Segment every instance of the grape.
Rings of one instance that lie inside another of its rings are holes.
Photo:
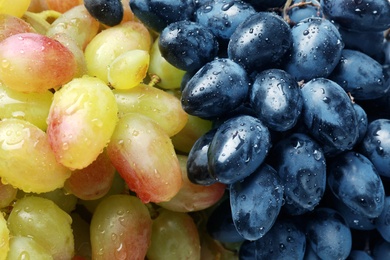
[[[264,236],[272,227],[281,209],[283,201],[283,188],[275,170],[270,166],[266,164],[262,164],[255,172],[240,182],[236,182],[230,185],[230,202],[233,222],[239,234],[247,240],[257,240]]]
[[[44,10],[54,10],[61,13],[64,13],[74,7],[82,4],[83,2],[83,0],[68,0],[64,1],[60,0],[39,0]],[[33,2],[35,1],[33,0],[32,0]]]
[[[9,239],[10,241],[10,234],[9,230],[7,226],[7,223],[5,219],[3,214],[1,212],[0,217],[0,259],[6,259],[9,249],[10,244]]]
[[[127,195],[113,195],[108,197],[99,204],[94,213],[91,221],[90,232],[92,252],[92,259],[144,259],[146,253],[151,241],[152,229],[152,222],[147,208],[140,200],[133,196]]]
[[[390,27],[390,4],[388,0],[379,0],[375,1],[365,0],[354,1],[336,0],[322,0],[321,5],[325,16],[339,24],[343,27],[356,31],[383,31]]]
[[[150,56],[148,52],[143,50],[131,50],[120,55],[109,65],[107,78],[110,86],[116,89],[129,89],[134,87],[141,83],[145,77],[148,69]]]
[[[12,201],[16,198],[17,192],[18,190],[11,185],[9,184],[5,184],[0,180],[0,209],[4,208],[11,204]]]
[[[166,92],[155,87],[142,84],[139,85],[128,90],[114,90],[113,92],[117,101],[119,117],[123,117],[128,113],[138,113],[148,117],[154,121],[170,136],[177,134],[185,125],[188,119],[188,116],[182,108],[180,104],[180,100],[174,96]]]
[[[343,89],[337,83],[325,78],[316,78],[308,82],[301,88],[304,101],[302,111],[303,121],[309,130],[310,133],[319,143],[340,151],[351,149],[356,143],[358,135],[358,124],[355,111],[349,97]]]
[[[268,69],[257,74],[249,92],[251,106],[260,120],[271,130],[280,131],[285,131],[291,129],[296,123],[301,113],[303,102],[301,92],[298,85],[291,75],[282,70],[274,69]]]
[[[188,158],[182,155],[178,155],[178,157],[181,168],[183,183],[182,187],[176,195],[170,200],[166,202],[162,202],[158,204],[160,206],[166,209],[177,212],[188,212],[199,211],[210,207],[219,201],[224,194],[226,185],[219,183],[215,183],[207,186],[203,185],[198,185],[193,183],[188,179],[186,167]]]
[[[112,136],[107,151],[113,165],[124,179],[131,190],[135,192],[140,199],[144,202],[157,202],[168,201],[177,194],[182,185],[181,171],[178,159],[169,136],[153,121],[147,117],[136,113],[128,113],[120,119]]]
[[[314,78],[323,77],[327,77],[331,73],[338,63],[340,59],[342,50],[344,46],[341,36],[335,25],[328,20],[317,17],[303,19],[291,29],[292,39],[292,47],[287,58],[283,66],[284,69],[298,80],[303,80],[308,81]]]
[[[381,213],[378,217],[375,222],[375,226],[379,233],[381,234],[382,238],[388,242],[390,242],[390,226],[388,220],[390,216],[390,197],[388,196],[386,196],[384,202],[384,208]]]
[[[308,221],[306,229],[308,242],[316,254],[322,259],[346,259],[351,251],[352,243],[351,231],[340,214],[335,210],[328,208],[316,208]]]
[[[247,97],[250,82],[245,70],[240,65],[229,59],[222,58],[220,59],[216,59],[202,66],[188,82],[182,92],[181,102],[184,110],[189,114],[203,118],[211,118],[221,116],[238,107]]]
[[[153,221],[151,244],[147,253],[147,258],[151,260],[164,259],[200,259],[200,243],[198,230],[192,218],[186,213],[173,212],[168,210],[161,209],[158,213],[158,215]]]
[[[374,259],[388,259],[390,256],[390,243],[382,239],[383,240],[380,240],[376,241],[375,246],[374,244],[373,255]]]
[[[0,41],[1,41],[12,35],[16,34],[21,33],[35,32],[34,28],[28,23],[23,20],[23,19],[7,14],[0,14]]]
[[[9,245],[10,249],[6,259],[33,259],[52,260],[53,258],[48,249],[45,248],[36,241],[33,237],[23,236],[13,236],[10,238]]]
[[[271,153],[271,158],[272,164],[277,172],[282,184],[285,188],[284,194],[286,202],[283,207],[289,214],[295,215],[299,215],[312,210],[319,204],[325,191],[326,183],[326,160],[320,145],[308,135],[300,133],[295,133],[278,142],[273,149]]]
[[[352,250],[350,254],[347,259],[350,260],[373,260],[373,259],[367,252],[359,250]]]
[[[265,11],[269,9],[270,9],[272,12],[273,8],[278,8],[283,6],[286,2],[286,0],[260,0],[262,1],[254,0],[244,0],[244,2],[246,2],[250,4],[258,11]]]
[[[161,32],[158,43],[161,54],[168,62],[179,69],[186,71],[196,71],[216,57],[218,50],[218,43],[216,38],[212,32],[206,27],[197,23],[185,20],[184,21],[180,21],[170,24]]]
[[[290,28],[288,24],[279,16],[273,13],[265,12],[259,12],[250,16],[237,27],[230,39],[228,45],[228,57],[241,65],[248,71],[261,71],[276,63],[282,58],[291,47],[292,39]]]
[[[11,118],[16,118],[28,121],[41,129],[45,131],[47,127],[46,119],[48,115],[52,100],[53,96],[52,92],[47,91],[40,93],[25,93],[21,92],[8,88],[3,84],[0,83],[0,119]]]
[[[46,36],[35,33],[20,33],[11,36],[0,42],[0,58],[1,62],[0,71],[0,78],[5,85],[10,88],[18,91],[27,92],[43,92],[53,88],[58,89],[61,85],[70,81],[74,76],[77,67],[74,55],[63,45],[57,41]]]
[[[173,0],[151,0],[147,2],[140,0],[131,0],[130,3],[130,7],[134,13],[145,25],[158,32],[161,32],[164,28],[170,24],[178,21],[187,20],[191,19],[195,10],[194,0],[183,0],[179,1]]]
[[[108,67],[117,57],[126,52],[134,49],[149,51],[152,41],[150,34],[146,27],[141,23],[133,21],[126,22],[99,32],[88,44],[85,49],[85,56],[89,75],[92,76],[97,77],[107,83],[108,83]]]
[[[17,201],[9,216],[7,221],[10,232],[14,236],[32,237],[36,243],[42,247],[55,259],[71,259],[74,253],[74,240],[71,225],[71,217],[57,206],[54,202],[44,198],[32,196],[27,196]]]
[[[303,20],[307,18],[314,17],[321,17],[323,16],[322,9],[320,5],[319,1],[314,0],[310,1],[302,0],[304,1],[298,0],[293,0],[292,2],[291,0],[291,5],[286,8],[285,6],[285,14],[288,15],[287,20],[289,24],[294,25]]]
[[[10,184],[26,192],[34,192],[38,193],[51,191],[63,186],[65,181],[70,175],[70,170],[61,165],[57,162],[54,154],[50,147],[47,134],[37,127],[26,121],[18,119],[8,119],[0,121],[0,140],[1,144],[0,155],[0,175],[2,182]]]
[[[102,23],[109,26],[113,26],[117,25],[122,21],[124,12],[121,0],[84,0],[84,5],[90,14],[96,19]]]
[[[369,122],[368,121],[367,113],[365,111],[359,104],[355,103],[353,103],[353,106],[355,110],[357,116],[358,124],[358,137],[356,143],[357,144],[361,143],[367,131]]]
[[[22,17],[22,16],[27,10],[31,2],[31,0],[26,0],[18,1],[18,4],[16,4],[11,0],[2,0],[0,3],[0,13],[12,15],[18,17]]]
[[[107,144],[114,130],[117,120],[117,113],[118,109],[114,95],[110,89],[100,79],[88,76],[81,78],[75,78],[55,93],[47,121],[48,125],[47,133],[51,147],[60,163],[72,169],[79,169],[84,168],[94,161],[102,151]],[[95,100],[99,100],[98,104]]]

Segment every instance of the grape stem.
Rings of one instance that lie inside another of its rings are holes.
[[[58,18],[58,17],[62,14],[58,12],[53,10],[46,10],[39,13],[35,13],[27,11],[23,16],[23,19],[31,25],[38,33],[42,34],[46,34],[47,31],[50,26],[50,22],[51,22]]]
[[[161,79],[158,75],[154,74],[153,74],[149,77],[151,77],[151,79],[149,83],[148,82],[148,86],[149,86],[153,87],[161,81]]]
[[[292,3],[293,0],[287,0],[284,6],[283,11],[283,18],[288,24],[292,25],[296,24],[292,21],[291,20],[289,14],[288,14],[291,9],[298,7],[298,8],[302,8],[306,6],[313,6],[317,8],[317,12],[319,16],[320,10],[320,5],[316,4],[311,1],[307,2],[305,0],[301,0],[300,2],[293,4]]]

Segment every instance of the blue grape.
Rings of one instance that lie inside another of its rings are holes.
[[[292,41],[291,33],[289,25],[279,16],[273,13],[265,12],[259,12],[249,17],[237,27],[232,35],[228,44],[228,57],[240,64],[248,71],[259,71],[268,68],[279,61],[291,47]]]
[[[208,151],[208,160],[209,170],[212,176],[218,181],[226,184],[230,184],[241,180],[253,173],[263,162],[271,146],[269,131],[260,120],[248,115],[242,115],[229,119],[219,126],[210,144]]]
[[[239,0],[216,0],[208,2],[199,8],[197,10],[195,14],[195,21],[208,28],[216,35],[220,42],[227,42],[239,24],[241,23],[250,16],[256,13],[253,7],[247,3]]]
[[[306,238],[304,232],[300,230],[294,222],[290,220],[286,219],[278,219],[274,224],[272,228],[261,238],[255,241],[256,245],[256,255],[257,259],[276,259],[280,260],[295,259],[303,259],[305,253],[306,245]]]
[[[231,209],[230,202],[229,198],[225,198],[214,208],[207,220],[207,230],[209,235],[214,239],[219,241],[223,243],[231,243],[242,242],[245,240],[240,234],[237,230],[233,222]]]
[[[216,38],[212,32],[207,28],[197,23],[185,20],[169,24],[168,26],[163,29],[160,35],[158,44],[161,54],[169,63],[178,68],[185,71],[195,71],[201,68],[205,64],[215,58],[218,52],[218,43]]]
[[[301,90],[304,99],[302,113],[303,121],[310,133],[316,140],[322,144],[341,151],[352,149],[357,141],[358,133],[358,122],[355,111],[349,96],[347,94],[337,83],[325,78],[316,78],[304,84]]]
[[[172,23],[184,20],[192,20],[195,9],[195,4],[193,0],[131,0],[129,4],[132,11],[138,19],[139,19],[146,25],[157,32],[161,32],[165,27]]]
[[[239,251],[239,260],[251,260],[256,259],[256,240],[252,241],[248,240],[245,240],[241,245]]]
[[[270,9],[272,10],[278,8],[282,7],[286,2],[286,0],[243,0],[246,2],[250,4],[258,11],[266,11]]]
[[[303,19],[291,29],[293,46],[283,66],[284,69],[299,81],[301,80],[308,81],[315,78],[329,76],[340,60],[342,50],[344,46],[341,36],[335,25],[328,20],[317,17]]]
[[[321,259],[314,251],[308,242],[307,242],[304,258],[302,259],[307,260],[321,260]]]
[[[304,19],[312,17],[322,17],[323,15],[321,6],[319,2],[315,0],[309,0],[311,1],[306,0],[302,1],[303,0],[293,0],[287,10],[288,20],[287,20],[290,24],[294,25]]]
[[[206,133],[196,140],[191,149],[188,156],[186,168],[187,168],[187,175],[189,180],[193,183],[201,185],[210,185],[216,182],[215,178],[212,177],[208,170],[208,159],[207,154],[209,146],[213,138],[216,131],[214,128]]]
[[[110,26],[114,26],[118,24],[122,21],[124,12],[122,2],[119,0],[84,0],[84,5],[85,7],[91,15],[93,17],[103,24]]]
[[[385,193],[382,181],[377,171],[372,163],[363,155],[352,151],[348,151],[335,157],[328,165],[328,178],[327,178],[329,186],[334,195],[352,210],[359,214],[368,218],[375,218],[379,216],[384,208],[384,203]]]
[[[390,120],[388,119],[377,119],[369,123],[366,135],[361,142],[359,152],[366,156],[373,164],[381,176],[390,177]]]
[[[374,246],[373,253],[374,260],[375,259],[381,260],[384,259],[390,259],[390,243],[382,239],[377,241],[376,242]]]
[[[344,49],[342,52],[341,58],[338,64],[328,78],[339,84],[345,91],[350,93],[355,99],[360,100],[375,99],[384,95],[388,90],[390,86],[387,82],[387,76],[384,72],[381,64],[369,56],[359,51]]]
[[[382,212],[376,220],[375,225],[376,223],[376,228],[381,235],[383,239],[387,241],[388,242],[390,242],[390,196],[387,196],[385,199],[385,203],[384,208]]]
[[[384,31],[390,27],[390,2],[387,0],[358,0],[354,1],[346,0],[322,0],[321,3],[324,13],[328,19],[333,20],[341,26],[345,28],[357,31],[371,32],[374,31]]]
[[[346,224],[342,216],[335,210],[328,208],[316,208],[311,215],[306,228],[308,242],[315,253],[323,260],[346,259],[351,251],[352,245],[352,237],[350,229]]]
[[[303,102],[301,91],[297,83],[292,76],[282,70],[276,69],[268,69],[257,74],[250,90],[250,103],[256,114],[271,130],[280,131],[285,131],[291,129],[296,123],[301,113]]]
[[[216,59],[206,64],[199,70],[195,74],[187,83],[182,92],[181,102],[183,108],[187,113],[204,118],[210,118],[222,116],[230,112],[242,104],[247,98],[250,82],[246,72],[240,65],[229,59],[223,58]]]
[[[367,131],[369,122],[368,121],[367,113],[365,111],[359,104],[355,103],[353,103],[353,106],[355,110],[357,118],[358,124],[358,137],[356,143],[357,144],[359,144],[363,139]]]
[[[256,171],[242,181],[231,184],[229,188],[230,192],[230,202],[231,206],[233,222],[239,234],[247,240],[256,240],[262,237],[270,230],[279,214],[283,201],[283,189],[275,170],[270,166],[266,164],[262,164]]]
[[[325,157],[319,144],[308,135],[300,133],[295,133],[290,136],[283,139],[276,144],[271,153],[272,161],[271,165],[275,168],[281,181],[285,188],[285,203],[283,207],[289,214],[295,215],[299,215],[312,210],[318,205],[325,191],[326,183],[326,168]]]
[[[350,254],[347,259],[348,260],[373,260],[373,259],[367,252],[360,250],[352,250]]]

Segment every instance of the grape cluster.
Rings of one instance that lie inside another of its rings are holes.
[[[386,0],[179,0],[65,0],[22,0],[18,5],[6,0],[0,3],[0,259],[63,259],[68,260],[113,259],[390,259],[390,90],[390,2]]]

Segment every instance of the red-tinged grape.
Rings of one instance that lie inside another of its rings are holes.
[[[45,131],[47,127],[46,119],[48,115],[52,100],[54,94],[48,90],[44,92],[40,93],[25,93],[14,90],[7,88],[4,84],[0,83],[0,119],[11,118],[16,118],[28,121],[41,129]]]
[[[151,75],[157,75],[161,81],[158,82],[158,86],[164,89],[176,89],[180,88],[181,82],[184,75],[185,71],[179,69],[170,64],[161,54],[160,50],[158,46],[158,37],[154,42],[151,49],[150,54],[151,58],[148,73]]]
[[[60,16],[51,24],[46,33],[47,36],[51,37],[59,33],[64,33],[71,37],[76,42],[80,49],[84,50],[88,43],[95,37],[98,32],[99,28],[99,22],[91,16],[83,5],[79,5],[72,8]]]
[[[42,7],[46,10],[54,10],[58,12],[63,13],[77,6],[82,5],[83,1],[84,0],[40,0],[41,4]]]
[[[49,260],[53,260],[53,258],[48,250],[35,241],[33,237],[21,236],[11,236],[10,241],[9,240],[10,246],[9,244],[10,249],[7,256],[7,259],[30,259]]]
[[[53,152],[50,147],[46,133],[34,125],[26,121],[18,119],[6,119],[0,122],[0,175],[2,182],[10,184],[26,192],[35,192],[37,193],[48,192],[58,188],[63,187],[65,180],[70,177],[70,170],[58,163]]]
[[[85,168],[78,170],[73,171],[71,177],[66,180],[64,187],[68,192],[73,194],[77,197],[84,200],[93,200],[98,199],[104,196],[111,188],[115,173],[115,169],[110,160],[106,152],[105,151],[99,155],[95,161]]]
[[[177,212],[186,212],[199,211],[210,207],[215,204],[221,199],[224,194],[227,185],[221,183],[217,183],[207,186],[194,184],[188,179],[187,174],[187,156],[178,155],[179,162],[181,167],[183,183],[183,185],[179,192],[170,200],[166,202],[159,203],[159,206]]]
[[[152,119],[170,136],[177,134],[185,125],[187,123],[188,117],[187,113],[182,109],[180,101],[178,98],[164,91],[154,87],[143,84],[139,84],[138,86],[128,90],[113,90],[117,101],[119,112],[119,117],[122,117],[128,113],[138,113],[146,116]]]
[[[7,257],[7,256],[9,249],[9,244],[10,234],[9,230],[7,226],[7,223],[5,219],[3,214],[0,211],[0,258],[1,260],[5,260]]]
[[[151,246],[150,244],[147,254],[147,258],[150,260],[177,259],[200,260],[200,256],[201,252],[200,247],[200,240],[198,230],[192,218],[187,213],[174,212],[164,209],[160,209],[157,217],[153,221]]]
[[[59,91],[55,92],[52,104],[47,121],[48,123],[47,133],[49,138],[50,145],[56,156],[58,162],[72,169],[81,169],[86,167],[94,161],[103,150],[109,141],[114,130],[117,119],[117,113],[118,109],[114,95],[108,86],[103,82],[97,78],[87,76],[80,78],[76,78],[62,87]]]
[[[8,87],[15,90],[23,92],[44,92],[52,88],[56,89],[71,80],[75,74],[77,67],[75,58],[71,51],[59,42],[46,36],[35,33],[19,33],[11,36],[0,42],[0,80]]]
[[[11,203],[16,197],[18,190],[11,185],[7,184],[3,184],[0,178],[0,209],[4,208],[10,205]]]
[[[137,49],[142,50],[149,51],[152,42],[150,34],[146,27],[141,23],[133,21],[129,21],[109,28],[102,31],[95,36],[87,46],[85,50],[85,55],[87,63],[88,74],[99,78],[107,83],[108,83],[108,66],[120,55],[128,51]]]
[[[233,260],[237,260],[238,258],[237,252],[234,250],[229,250],[228,248],[218,241],[214,239],[208,234],[204,232],[200,234],[201,238],[201,259],[214,259]]]
[[[31,0],[21,0],[17,2],[17,5],[14,1],[10,0],[1,0],[0,3],[0,13],[14,15],[12,16],[20,17],[26,12],[31,2]]]
[[[92,252],[92,259],[96,260],[117,259],[130,259],[139,260],[144,259],[148,248],[150,244],[152,229],[152,221],[147,208],[139,199],[134,196],[126,195],[114,195],[107,198],[101,202],[95,211],[91,220],[90,233]]]
[[[18,236],[31,237],[41,246],[46,249],[53,258],[53,259],[66,260],[70,259],[74,254],[74,239],[71,227],[71,217],[57,206],[54,202],[44,198],[32,196],[28,196],[19,200],[15,203],[14,207],[9,216],[7,222],[10,233],[14,236]]]
[[[182,185],[181,169],[173,146],[169,137],[162,128],[153,121],[147,117],[136,113],[128,113],[121,118],[118,123],[107,149],[108,154],[113,164],[119,173],[124,179],[131,190],[135,192],[140,199],[145,203],[150,202],[158,202],[167,201],[174,197],[180,189]]]
[[[34,28],[29,24],[22,19],[21,18],[6,14],[1,13],[0,16],[0,41],[1,41],[12,35],[20,33],[35,32]]]
[[[90,231],[90,224],[81,217],[79,213],[73,212],[72,214],[71,212],[72,222],[71,226],[73,231],[74,236],[75,250],[75,255],[79,257],[83,257],[86,259],[91,259],[91,245],[89,233]]]

